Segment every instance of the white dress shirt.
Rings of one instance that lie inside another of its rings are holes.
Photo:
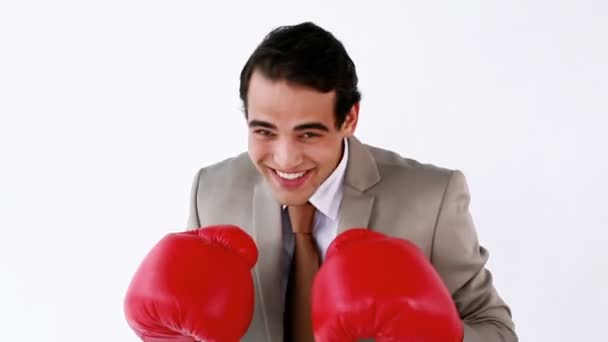
[[[316,208],[315,215],[313,233],[322,260],[324,260],[328,247],[335,238],[338,230],[338,212],[343,194],[343,181],[348,160],[348,140],[344,138],[344,149],[342,158],[338,165],[330,175],[318,188],[308,201]],[[294,250],[294,238],[288,214],[285,206],[283,206],[282,215],[282,228],[284,259],[284,283],[286,286],[287,282]]]

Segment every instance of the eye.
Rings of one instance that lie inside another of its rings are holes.
[[[257,129],[259,130],[255,130],[254,133],[261,136],[268,137],[272,136],[274,134],[270,131],[265,129]]]
[[[321,135],[311,132],[306,132],[302,134],[302,137],[306,139],[308,139],[318,137]]]

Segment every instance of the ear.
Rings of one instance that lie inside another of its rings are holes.
[[[357,126],[359,113],[360,103],[359,101],[352,106],[350,110],[347,114],[344,122],[342,125],[342,131],[346,137],[352,136],[354,133]]]

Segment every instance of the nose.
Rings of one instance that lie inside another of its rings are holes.
[[[280,140],[276,143],[273,155],[273,160],[277,168],[281,170],[288,171],[292,171],[300,165],[301,165],[303,158],[302,152],[297,144],[287,139]]]

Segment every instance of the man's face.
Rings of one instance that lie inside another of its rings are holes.
[[[255,70],[250,81],[248,93],[248,149],[250,158],[271,188],[276,199],[283,205],[300,205],[306,203],[318,187],[333,171],[342,157],[343,139],[353,134],[357,122],[358,112],[358,104],[353,106],[341,128],[337,129],[335,125],[335,91],[323,93],[311,88],[291,83],[284,80],[272,81]]]

